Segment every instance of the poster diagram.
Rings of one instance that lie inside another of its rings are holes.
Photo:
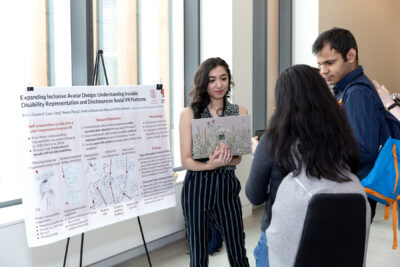
[[[56,200],[56,196],[58,192],[56,185],[55,170],[47,170],[40,173],[36,171],[36,182],[37,182],[36,186],[37,198],[40,203],[39,208],[43,211],[50,211],[57,208],[56,205],[57,205]]]
[[[64,201],[69,204],[75,205],[76,204],[83,203],[84,197],[82,187],[82,180],[83,176],[81,174],[81,170],[79,165],[75,164],[76,165],[65,166],[67,167],[62,167],[62,173],[63,177],[62,181],[64,196]]]
[[[21,152],[28,159],[28,163],[24,168],[27,177],[23,197],[28,245],[32,247],[48,244],[87,231],[141,215],[172,207],[176,205],[167,122],[164,110],[164,98],[162,92],[154,86],[120,86],[116,87],[90,86],[91,87],[35,88],[20,95],[21,115],[26,123],[26,150]]]
[[[122,157],[118,157],[107,160],[88,162],[86,169],[86,174],[88,181],[88,190],[90,193],[89,197],[90,203],[92,209],[97,209],[124,202],[133,200],[137,202],[140,198],[140,194],[136,170],[136,158],[132,155]]]

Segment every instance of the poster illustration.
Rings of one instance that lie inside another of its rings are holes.
[[[21,157],[25,158],[23,199],[28,246],[33,247],[47,244],[97,228],[145,214],[172,207],[176,205],[167,122],[164,109],[164,98],[161,91],[154,86],[101,86],[51,87],[35,88],[20,95],[21,115],[24,120],[26,150],[21,152]]]
[[[212,118],[192,119],[193,158],[197,159],[208,158],[210,154],[214,152],[215,148],[222,142],[226,144],[230,149],[232,155],[242,155],[251,153],[251,129],[250,118],[249,114],[244,116],[232,116]]]

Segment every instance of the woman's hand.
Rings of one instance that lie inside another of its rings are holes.
[[[254,154],[259,141],[259,140],[258,136],[254,136],[254,138],[253,136],[251,140],[252,142],[252,153]]]
[[[390,92],[386,89],[384,85],[374,80],[373,83],[380,97],[383,104],[386,108],[393,104],[394,102],[394,101],[391,97]]]
[[[385,88],[385,86],[374,80],[373,83],[378,93],[385,108],[387,108],[396,102],[392,99],[392,98],[389,91]],[[397,105],[392,108],[391,108],[389,112],[393,114],[400,122],[400,106],[397,106]]]
[[[232,156],[229,148],[226,144],[222,143],[220,145],[216,147],[214,153],[210,154],[209,157],[208,166],[209,164],[209,170],[211,170],[224,166],[229,165],[229,164],[232,160]]]

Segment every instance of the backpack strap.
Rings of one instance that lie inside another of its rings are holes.
[[[395,200],[392,204],[392,216],[393,234],[393,244],[392,248],[395,249],[397,248],[397,200]]]
[[[394,163],[396,175],[395,185],[394,188],[393,192],[394,194],[396,190],[398,185],[399,175],[398,165],[396,149],[396,144],[393,144],[392,152],[393,154],[394,159]]]
[[[343,89],[343,95],[347,94],[346,93],[346,90],[352,86],[359,85],[366,87],[372,91],[376,91],[374,87],[372,85],[365,81],[359,80],[351,82]]]
[[[390,205],[391,204],[387,204],[386,206],[385,204],[385,208],[384,219],[387,220],[389,219]]]
[[[380,111],[385,110],[386,110],[375,88],[373,85],[365,81],[359,80],[358,81],[350,82],[343,90],[343,95],[342,99],[346,94],[346,90],[352,86],[359,85],[363,86],[369,89],[374,95],[378,102],[382,103],[381,104],[379,108]]]
[[[385,210],[384,219],[387,220],[389,219],[389,214],[390,206],[392,206],[392,217],[393,235],[393,244],[392,249],[396,249],[398,244],[397,237],[397,216],[398,218],[397,209],[397,200],[399,200],[400,199],[400,195],[398,195],[396,199],[393,202],[386,205],[385,206]]]
[[[360,85],[365,87],[372,91],[374,96],[380,104],[379,107],[379,111],[381,115],[382,120],[381,123],[381,128],[379,136],[379,143],[380,145],[379,150],[382,148],[386,141],[389,136],[399,139],[400,139],[400,126],[397,127],[399,130],[392,131],[392,125],[395,124],[399,124],[398,120],[385,108],[375,88],[369,83],[365,81],[355,81],[348,84],[343,91],[347,90],[350,87],[354,85]],[[346,93],[344,91],[343,97]]]
[[[361,80],[357,80],[352,82],[351,81],[348,85],[347,84],[343,90],[343,92],[347,90],[350,87],[356,85],[361,85],[366,87],[372,90],[373,91],[375,91],[375,87],[369,83],[365,81]]]

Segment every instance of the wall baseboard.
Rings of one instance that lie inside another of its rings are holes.
[[[122,263],[128,260],[130,260],[140,255],[145,254],[145,250],[144,245],[140,245],[142,246],[137,247],[113,256],[95,263],[88,265],[88,267],[107,267]],[[171,243],[181,239],[185,238],[185,229],[161,238],[147,243],[147,248],[149,252],[157,249]]]
[[[251,204],[247,204],[249,205],[242,206],[242,215],[243,219],[248,217],[252,215],[253,206]]]

